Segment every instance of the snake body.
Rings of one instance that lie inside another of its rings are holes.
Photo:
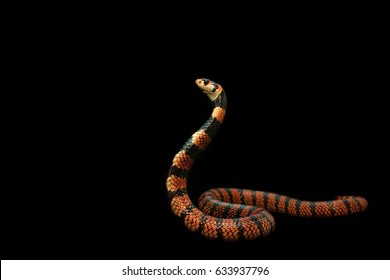
[[[329,217],[349,215],[363,211],[367,208],[368,204],[365,198],[358,196],[339,196],[334,200],[313,202],[301,200],[270,192],[230,188],[219,188],[211,189],[202,194],[199,199],[199,208],[192,203],[187,191],[187,178],[193,164],[210,143],[215,136],[224,119],[227,105],[226,93],[220,85],[208,79],[202,78],[195,81],[197,85],[211,100],[213,107],[212,114],[199,130],[194,133],[174,157],[167,177],[166,184],[172,212],[183,220],[185,225],[190,231],[199,232],[205,237],[211,239],[222,239],[228,241],[235,241],[244,239],[249,240],[268,235],[275,229],[274,217],[268,211],[277,212],[300,217]]]

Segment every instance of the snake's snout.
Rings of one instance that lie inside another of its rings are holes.
[[[195,83],[199,86],[203,85],[203,79],[196,79]]]

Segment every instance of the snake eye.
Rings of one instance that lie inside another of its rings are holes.
[[[205,79],[204,81],[204,85],[208,85],[210,81]]]

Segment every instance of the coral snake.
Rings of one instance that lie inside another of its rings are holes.
[[[277,212],[300,217],[324,217],[345,216],[363,211],[369,206],[365,198],[358,196],[339,196],[334,200],[313,202],[301,200],[269,192],[231,188],[219,188],[211,189],[202,194],[199,199],[199,209],[192,202],[187,191],[187,180],[188,174],[195,161],[207,147],[216,134],[224,119],[227,105],[225,90],[218,84],[208,79],[202,78],[195,81],[196,85],[210,98],[213,106],[212,114],[199,130],[194,133],[174,157],[166,180],[166,184],[172,212],[183,220],[185,225],[190,231],[199,232],[205,237],[211,239],[222,239],[227,241],[246,240],[254,239],[260,236],[267,236],[275,229],[274,217],[267,211]]]

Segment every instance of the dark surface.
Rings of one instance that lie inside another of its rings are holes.
[[[5,136],[10,142],[7,148],[11,155],[5,173],[13,178],[3,186],[2,211],[4,236],[1,252],[1,259],[379,259],[388,258],[389,247],[388,196],[389,181],[388,87],[384,70],[384,39],[388,34],[381,17],[372,15],[363,9],[348,9],[325,19],[316,17],[300,22],[279,13],[257,12],[249,8],[232,12],[205,13],[183,8],[183,13],[160,13],[132,8],[43,8],[15,19],[18,30],[13,41],[14,91],[8,106],[11,111]],[[193,82],[200,77],[207,77],[223,85],[228,96],[228,110],[224,124],[214,141],[195,165],[189,177],[189,192],[194,201],[207,188],[226,186],[272,191],[302,199],[328,200],[339,194],[365,196],[369,203],[368,211],[354,216],[320,220],[302,219],[276,214],[276,230],[271,236],[250,242],[228,243],[207,240],[186,230],[182,222],[171,213],[165,191],[165,179],[174,155],[191,135],[202,125],[212,111],[209,102]],[[235,16],[244,12],[250,14],[241,20]],[[143,14],[143,20],[136,19],[135,14]]]

